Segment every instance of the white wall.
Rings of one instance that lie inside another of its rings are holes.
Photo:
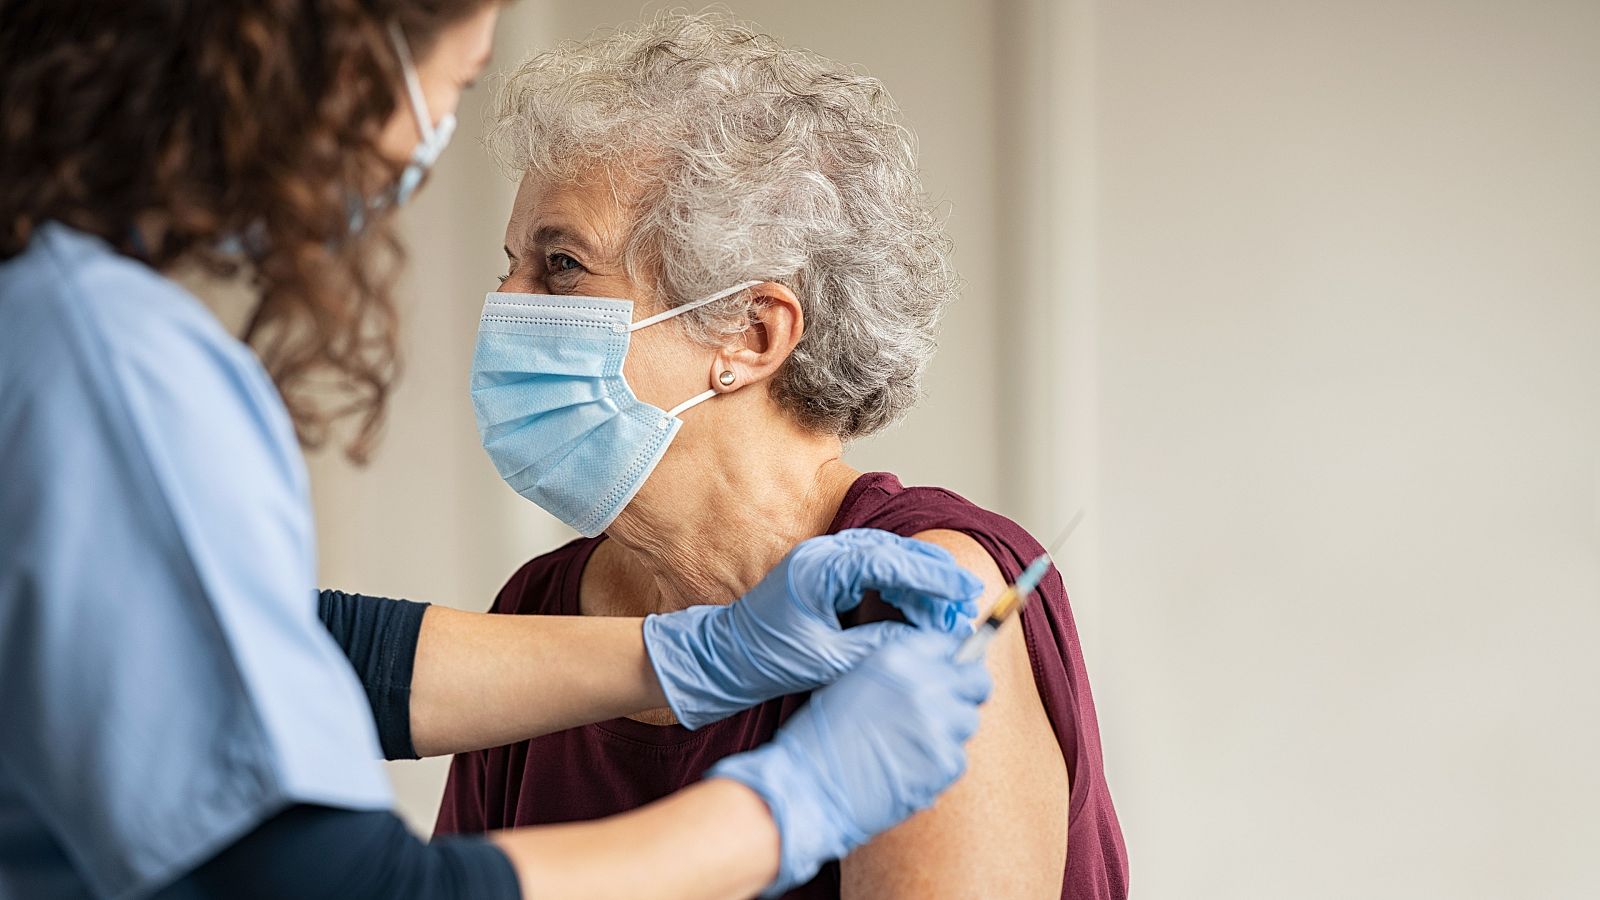
[[[1137,897],[1225,898],[1595,896],[1600,886],[1587,861],[1600,837],[1600,726],[1592,636],[1600,631],[1600,225],[1600,5],[1593,2],[1194,3],[1074,0],[760,1],[734,7],[784,39],[863,65],[886,80],[921,138],[928,188],[949,202],[967,294],[952,313],[924,406],[901,428],[852,451],[856,463],[951,487],[1012,514],[1047,538],[1080,504],[1091,513],[1064,556],[1100,710],[1111,780],[1130,846]],[[478,306],[495,273],[510,190],[481,160],[473,114],[412,214],[411,365],[380,460],[360,475],[325,455],[314,462],[325,583],[483,607],[511,567],[565,538],[558,525],[500,485],[476,444],[464,385]],[[509,66],[527,50],[637,16],[638,1],[525,0],[508,8],[496,64]],[[405,812],[428,826],[443,770],[427,764],[394,767]]]
[[[1100,641],[1091,660],[1140,894],[1147,897],[1571,897],[1600,895],[1594,864],[1600,789],[1594,636],[1600,628],[1600,90],[1600,3],[1476,3],[1411,1],[1398,3],[1098,3],[1094,33],[1096,304]]]

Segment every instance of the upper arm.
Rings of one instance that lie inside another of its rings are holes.
[[[316,619],[309,510],[291,458],[263,439],[258,390],[271,386],[185,320],[163,322],[157,308],[173,298],[142,295],[136,282],[96,309],[93,296],[58,297],[73,314],[33,315],[29,343],[0,351],[0,610],[0,772],[78,865],[97,893],[119,894],[157,887],[289,800],[383,807],[388,797],[364,700],[348,665]]]
[[[970,897],[1059,898],[1064,869],[1068,834],[1069,786],[1065,763],[1039,696],[1020,623],[1013,621],[1000,634],[988,650],[988,665],[994,680],[994,692],[981,711],[980,728],[968,746],[968,772],[931,807],[863,846],[841,863],[844,899]],[[950,551],[958,562],[983,580],[986,588],[980,604],[985,613],[1006,586],[994,561],[972,538],[959,532],[940,530],[915,535]]]
[[[385,760],[412,760],[420,758],[412,736],[412,682],[421,630],[430,606],[425,603],[356,594],[324,589],[319,594],[319,617],[359,676],[376,725]]]

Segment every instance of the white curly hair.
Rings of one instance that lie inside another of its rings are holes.
[[[805,426],[848,439],[869,435],[899,420],[920,397],[920,380],[936,348],[936,323],[959,287],[948,261],[950,241],[918,179],[914,136],[900,123],[898,107],[877,79],[806,50],[790,48],[723,12],[673,12],[534,55],[507,76],[493,103],[488,144],[507,173],[566,180],[598,168],[638,199],[624,255],[630,276],[653,287],[660,304],[671,307],[747,279],[784,283],[798,296],[806,321],[805,335],[773,382],[774,397]],[[749,326],[749,294],[681,316],[694,337],[714,345]]]

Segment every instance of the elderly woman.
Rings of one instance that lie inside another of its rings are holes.
[[[588,536],[528,562],[499,593],[494,611],[522,615],[641,616],[742,595],[800,539],[870,526],[940,544],[985,582],[987,604],[1042,547],[1017,525],[942,488],[905,487],[890,473],[857,473],[841,459],[844,443],[890,426],[915,403],[941,312],[956,294],[945,235],[918,183],[911,137],[878,80],[718,16],[670,15],[534,57],[511,75],[499,101],[491,142],[521,183],[505,237],[510,270],[485,307],[472,385],[485,447],[510,485]],[[996,689],[971,747],[969,771],[940,802],[786,896],[807,898],[1056,897],[1078,900],[1126,896],[1126,853],[1103,772],[1094,706],[1063,584],[1053,573],[1016,628],[1005,630],[988,655]],[[597,724],[454,759],[437,830],[450,834],[592,818],[632,809],[696,781],[718,760],[765,742],[806,697],[791,695],[694,732],[680,725],[693,711],[678,709]],[[886,606],[868,604],[861,620],[887,617]]]

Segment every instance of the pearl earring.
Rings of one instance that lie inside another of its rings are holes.
[[[730,386],[735,382],[736,378],[735,373],[731,371],[724,371],[719,375],[718,380],[722,386]]]

